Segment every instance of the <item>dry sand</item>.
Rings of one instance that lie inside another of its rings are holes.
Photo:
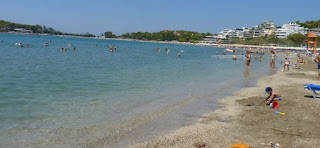
[[[295,147],[300,148],[304,147],[311,148],[320,147],[320,100],[315,100],[311,98],[311,94],[302,88],[304,84],[316,84],[320,85],[320,81],[317,80],[317,70],[315,64],[304,64],[299,66],[304,70],[300,71],[294,70],[282,72],[280,71],[273,75],[259,80],[256,87],[244,88],[236,92],[231,96],[224,98],[219,101],[220,107],[212,113],[204,116],[206,117],[193,125],[179,129],[170,133],[147,142],[138,143],[132,146],[134,148],[170,147],[189,148],[195,148],[194,144],[200,142],[204,142],[208,148],[227,148],[230,144],[239,142],[244,143],[256,148],[271,147],[261,143],[278,143],[287,148]],[[264,88],[269,86],[282,95],[283,100],[279,102],[279,109],[273,109],[264,104],[264,100],[267,96]],[[274,111],[285,112],[285,115],[274,114]]]

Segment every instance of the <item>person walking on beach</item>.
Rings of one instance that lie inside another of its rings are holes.
[[[274,51],[272,49],[270,57],[270,68],[275,68],[275,63],[276,55]]]
[[[320,54],[317,54],[317,55],[314,60],[317,64],[318,72],[318,80],[320,80]]]

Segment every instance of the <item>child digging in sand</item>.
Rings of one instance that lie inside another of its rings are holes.
[[[281,95],[275,92],[274,93],[271,87],[267,87],[265,91],[270,95],[265,99],[266,105],[270,105],[270,107],[274,107],[272,105],[273,101],[279,100],[283,100],[281,99]]]

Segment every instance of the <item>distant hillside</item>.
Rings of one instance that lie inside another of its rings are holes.
[[[306,28],[313,29],[311,28],[316,28],[320,27],[320,20],[315,20],[317,21],[311,21],[301,22],[297,21],[296,23]]]
[[[0,32],[3,32],[16,31],[19,29],[25,29],[22,31],[26,32],[37,33],[45,33],[55,35],[67,35],[76,36],[91,37],[95,37],[95,35],[91,34],[92,33],[80,34],[68,33],[64,33],[60,31],[58,31],[50,27],[43,26],[39,25],[32,25],[20,24],[6,21],[2,20],[0,20]]]

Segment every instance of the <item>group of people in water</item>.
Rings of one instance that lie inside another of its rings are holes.
[[[253,50],[249,48],[250,49],[245,49],[241,51],[239,51],[228,49],[227,48],[225,52],[221,51],[216,51],[215,54],[220,56],[220,55],[223,56],[227,55],[228,52],[233,54],[232,57],[233,60],[237,60],[238,59],[238,55],[240,55],[244,56],[244,63],[247,68],[250,67],[250,63],[252,62],[252,54],[254,59],[254,60],[258,60],[258,58],[261,63],[263,59],[263,55],[267,54],[265,53],[270,53],[269,58],[270,62],[269,63],[270,68],[275,68],[276,60],[278,58],[274,50],[272,49],[257,49]],[[307,61],[303,59],[304,58],[300,56],[300,52],[297,52],[298,59],[297,63],[292,62],[289,59],[289,57],[285,56],[284,60],[280,60],[282,68],[282,71],[289,71],[290,67],[293,69],[301,70],[299,66],[296,64],[299,63],[310,63],[310,61]],[[320,77],[320,72],[319,74],[319,79]],[[320,58],[319,56],[319,60],[320,62]]]
[[[170,52],[170,50],[168,48],[165,48],[164,51],[165,51],[168,56]],[[152,50],[155,52],[161,52],[161,49],[157,48]],[[181,56],[181,52],[184,52],[183,51],[182,49],[179,53],[178,51],[177,57],[180,58]]]
[[[21,48],[25,48],[24,47],[21,41],[19,43],[15,43],[16,46],[20,46]],[[29,48],[29,44],[28,45],[27,43],[26,48]]]

